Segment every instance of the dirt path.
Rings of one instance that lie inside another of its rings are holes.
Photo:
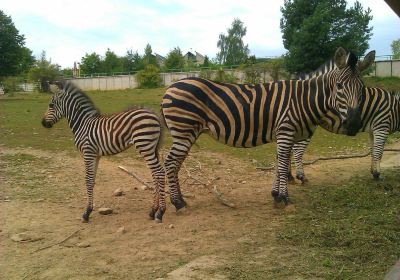
[[[237,262],[256,263],[266,259],[272,260],[261,264],[274,270],[284,258],[285,254],[292,254],[288,248],[279,248],[281,254],[277,257],[275,241],[281,226],[280,221],[283,215],[288,215],[302,205],[295,204],[283,209],[275,209],[269,194],[272,174],[256,170],[252,164],[219,154],[200,152],[191,156],[187,164],[187,168],[206,181],[215,177],[221,178],[215,183],[227,199],[236,204],[237,210],[222,205],[205,187],[184,185],[182,190],[195,196],[187,199],[190,206],[185,212],[176,214],[170,203],[162,224],[157,224],[147,219],[147,213],[151,205],[152,192],[140,190],[140,184],[118,169],[118,165],[123,165],[149,181],[151,176],[140,159],[135,155],[101,159],[95,190],[95,209],[103,206],[113,208],[114,214],[106,216],[93,212],[89,225],[81,223],[80,218],[85,206],[84,173],[82,160],[78,157],[29,149],[17,150],[2,147],[0,151],[0,279],[158,279],[229,279],[230,269]],[[323,162],[304,168],[311,183],[307,186],[291,185],[290,191],[294,200],[301,195],[301,188],[342,182],[357,173],[368,174],[370,157],[360,159]],[[397,153],[386,152],[382,165],[382,174],[388,166],[400,166],[400,158]],[[23,243],[12,241],[11,236],[22,232],[40,240]],[[35,250],[61,241],[78,230],[76,234],[61,244],[35,252]],[[118,197],[112,195],[116,188],[122,188],[126,195]],[[200,175],[197,158],[206,159],[200,161],[202,171]],[[122,227],[126,228],[124,233],[116,232]]]

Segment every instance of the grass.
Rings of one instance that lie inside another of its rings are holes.
[[[400,78],[398,77],[367,77],[365,78],[364,79],[365,85],[369,87],[378,87],[391,91],[400,92]]]
[[[294,259],[290,260],[290,267],[307,267],[307,272],[303,276],[307,278],[319,277],[323,279],[382,279],[389,269],[398,259],[400,255],[400,237],[398,233],[400,229],[399,203],[400,187],[397,170],[385,170],[385,182],[376,182],[371,180],[367,173],[352,178],[348,183],[334,186],[320,186],[313,188],[304,188],[304,201],[293,216],[285,216],[285,231],[278,235],[279,243],[283,245],[292,245],[302,252]]]
[[[46,129],[41,126],[41,120],[46,110],[51,95],[38,93],[30,94],[17,93],[0,99],[0,144],[12,147],[29,147],[45,150],[75,152],[72,134],[65,120],[61,121],[51,129]],[[143,106],[159,112],[160,104],[164,89],[139,89],[115,91],[93,91],[88,93],[102,113],[106,114],[120,111],[134,105]],[[308,149],[307,156],[314,157],[318,155],[330,155],[340,153],[358,152],[365,149],[368,144],[368,137],[366,133],[361,133],[356,137],[349,137],[342,135],[335,135],[318,128]],[[256,161],[259,166],[274,163],[276,152],[276,147],[274,143],[250,149],[241,149],[228,147],[216,141],[207,135],[202,135],[193,148],[194,152],[202,149],[216,152],[225,153],[244,160]],[[172,142],[169,136],[167,132],[164,145],[167,149]]]

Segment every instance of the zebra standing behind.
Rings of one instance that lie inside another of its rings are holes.
[[[161,138],[161,128],[159,119],[155,113],[145,109],[131,109],[111,115],[101,115],[88,96],[70,82],[58,82],[50,85],[50,90],[53,94],[42,122],[43,127],[50,128],[63,117],[65,117],[75,137],[75,145],[83,156],[86,171],[87,207],[83,215],[83,221],[88,223],[93,207],[93,191],[98,164],[101,156],[116,154],[125,150],[133,145],[144,158],[151,171],[155,189],[153,205],[149,216],[157,221],[161,221],[164,212],[166,208],[164,195],[165,173],[159,159],[158,148]]]
[[[400,93],[392,93],[380,88],[376,88],[364,87],[361,103],[361,116],[362,126],[360,131],[365,132],[369,132],[369,138],[371,154],[371,165],[370,169],[371,173],[375,179],[379,179],[380,175],[380,162],[382,158],[385,143],[389,134],[400,130]],[[295,143],[293,147],[293,152],[296,169],[296,177],[303,182],[306,180],[302,161],[305,151],[311,139],[307,139],[302,141]],[[334,133],[343,133],[342,124],[341,120],[338,115],[334,114],[328,119],[323,119],[320,125],[325,129]],[[289,177],[293,177],[290,173]]]
[[[227,145],[235,147],[252,147],[275,141],[277,142],[278,172],[278,181],[273,186],[271,193],[275,201],[288,203],[287,180],[290,152],[294,142],[309,138],[322,118],[331,110],[340,111],[340,116],[349,135],[355,135],[360,127],[360,118],[359,101],[361,92],[364,85],[360,77],[360,71],[364,70],[374,61],[375,51],[368,54],[365,60],[357,64],[357,57],[352,53],[347,53],[342,47],[335,52],[334,61],[338,68],[331,71],[319,77],[301,81],[297,80],[281,81],[253,85],[249,84],[245,85],[221,83],[199,78],[191,78],[183,79],[173,84],[167,89],[162,101],[162,111],[167,126],[173,138],[173,143],[164,163],[170,190],[171,201],[178,210],[186,205],[179,188],[178,172],[192,145],[202,133],[206,131],[215,139]]]

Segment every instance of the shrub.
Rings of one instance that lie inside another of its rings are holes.
[[[21,91],[21,90],[19,86],[22,82],[23,84],[23,79],[20,77],[5,77],[0,81],[0,85],[3,87],[5,93],[7,93]]]
[[[213,77],[213,71],[209,69],[201,69],[199,76],[202,78],[207,79],[212,79]]]
[[[153,88],[161,86],[162,79],[161,78],[159,68],[154,65],[150,64],[147,64],[144,69],[138,72],[136,77],[140,88]]]
[[[225,72],[222,68],[218,70],[216,74],[215,80],[219,82],[236,83],[238,79],[234,74],[234,72],[229,73]]]

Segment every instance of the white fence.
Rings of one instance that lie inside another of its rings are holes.
[[[84,90],[116,90],[136,88],[139,86],[135,75],[117,75],[115,76],[93,77],[70,78],[68,79]],[[386,60],[382,61],[376,61],[374,71],[369,75],[373,76],[384,77],[391,76],[400,77],[400,60]],[[180,79],[190,77],[198,77],[201,73],[198,71],[193,71],[189,72],[161,73],[162,83],[165,87]],[[238,83],[243,83],[245,76],[244,71],[225,69],[224,72],[235,76]],[[267,73],[263,80],[270,80],[271,78]],[[212,77],[215,77],[217,71],[212,71]]]
[[[98,77],[91,77],[69,78],[65,79],[72,82],[83,90],[116,90],[137,88],[138,84],[135,73],[134,75],[121,75]],[[200,77],[200,71],[192,71],[190,72],[184,72],[162,73],[160,75],[162,79],[162,85],[167,86],[171,85],[174,82],[184,78],[191,77]],[[244,74],[242,71],[228,70],[224,70],[225,74],[229,74],[234,75],[237,79],[239,83],[244,81]],[[211,74],[212,77],[216,75],[217,71],[212,71]]]
[[[371,73],[372,76],[385,77],[392,77],[392,76],[396,77],[400,77],[400,60],[386,60],[384,61],[376,61],[375,65],[375,69],[373,73]]]

